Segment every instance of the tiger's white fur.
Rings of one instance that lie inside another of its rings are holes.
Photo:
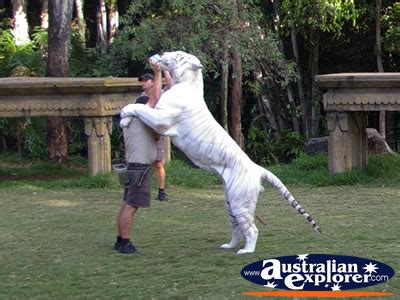
[[[198,58],[184,52],[178,51],[164,53],[161,57],[160,65],[161,69],[169,71],[173,79],[172,87],[163,93],[154,109],[145,105],[131,104],[123,108],[121,115],[121,127],[128,123],[130,117],[138,117],[149,126],[162,135],[170,136],[173,143],[180,149],[197,165],[219,175],[223,182],[225,194],[225,207],[230,219],[232,237],[230,242],[222,245],[221,248],[230,249],[235,248],[244,236],[245,244],[244,249],[238,250],[238,254],[250,253],[255,251],[258,234],[258,230],[254,222],[254,214],[259,193],[263,190],[262,181],[265,180],[275,187],[300,214],[304,216],[317,232],[321,232],[318,226],[311,217],[298,203],[278,178],[273,174],[252,161],[222,127],[218,123],[210,113],[203,98],[203,89],[202,66]]]

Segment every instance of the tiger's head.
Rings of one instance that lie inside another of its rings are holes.
[[[194,77],[197,77],[197,73],[201,73],[202,65],[199,59],[195,56],[182,51],[176,51],[174,52],[164,52],[161,56],[159,63],[161,69],[170,73],[173,79],[174,83],[183,81],[188,80],[193,80]]]

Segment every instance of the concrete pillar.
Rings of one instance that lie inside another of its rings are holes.
[[[328,151],[329,153],[329,168],[331,173],[337,173],[349,171],[354,167],[361,169],[365,167],[367,163],[367,132],[366,134],[367,117],[366,112],[327,112],[327,121],[329,133]]]
[[[111,172],[111,150],[110,135],[112,132],[112,117],[85,117],[85,134],[87,135],[88,153],[89,175],[95,175],[102,172]]]

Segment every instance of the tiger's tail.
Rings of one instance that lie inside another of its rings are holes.
[[[261,167],[262,171],[261,178],[267,181],[278,190],[293,208],[301,215],[302,215],[313,228],[317,233],[322,234],[322,231],[316,222],[301,206],[294,198],[293,196],[279,178],[269,171]]]

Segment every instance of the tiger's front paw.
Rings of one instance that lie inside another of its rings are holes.
[[[136,109],[135,111],[136,105],[134,104],[130,104],[126,106],[121,110],[120,116],[122,120],[123,119],[127,117],[131,117],[136,116]]]
[[[131,121],[133,117],[125,117],[121,119],[120,122],[120,126],[121,128],[128,127],[128,126]]]

